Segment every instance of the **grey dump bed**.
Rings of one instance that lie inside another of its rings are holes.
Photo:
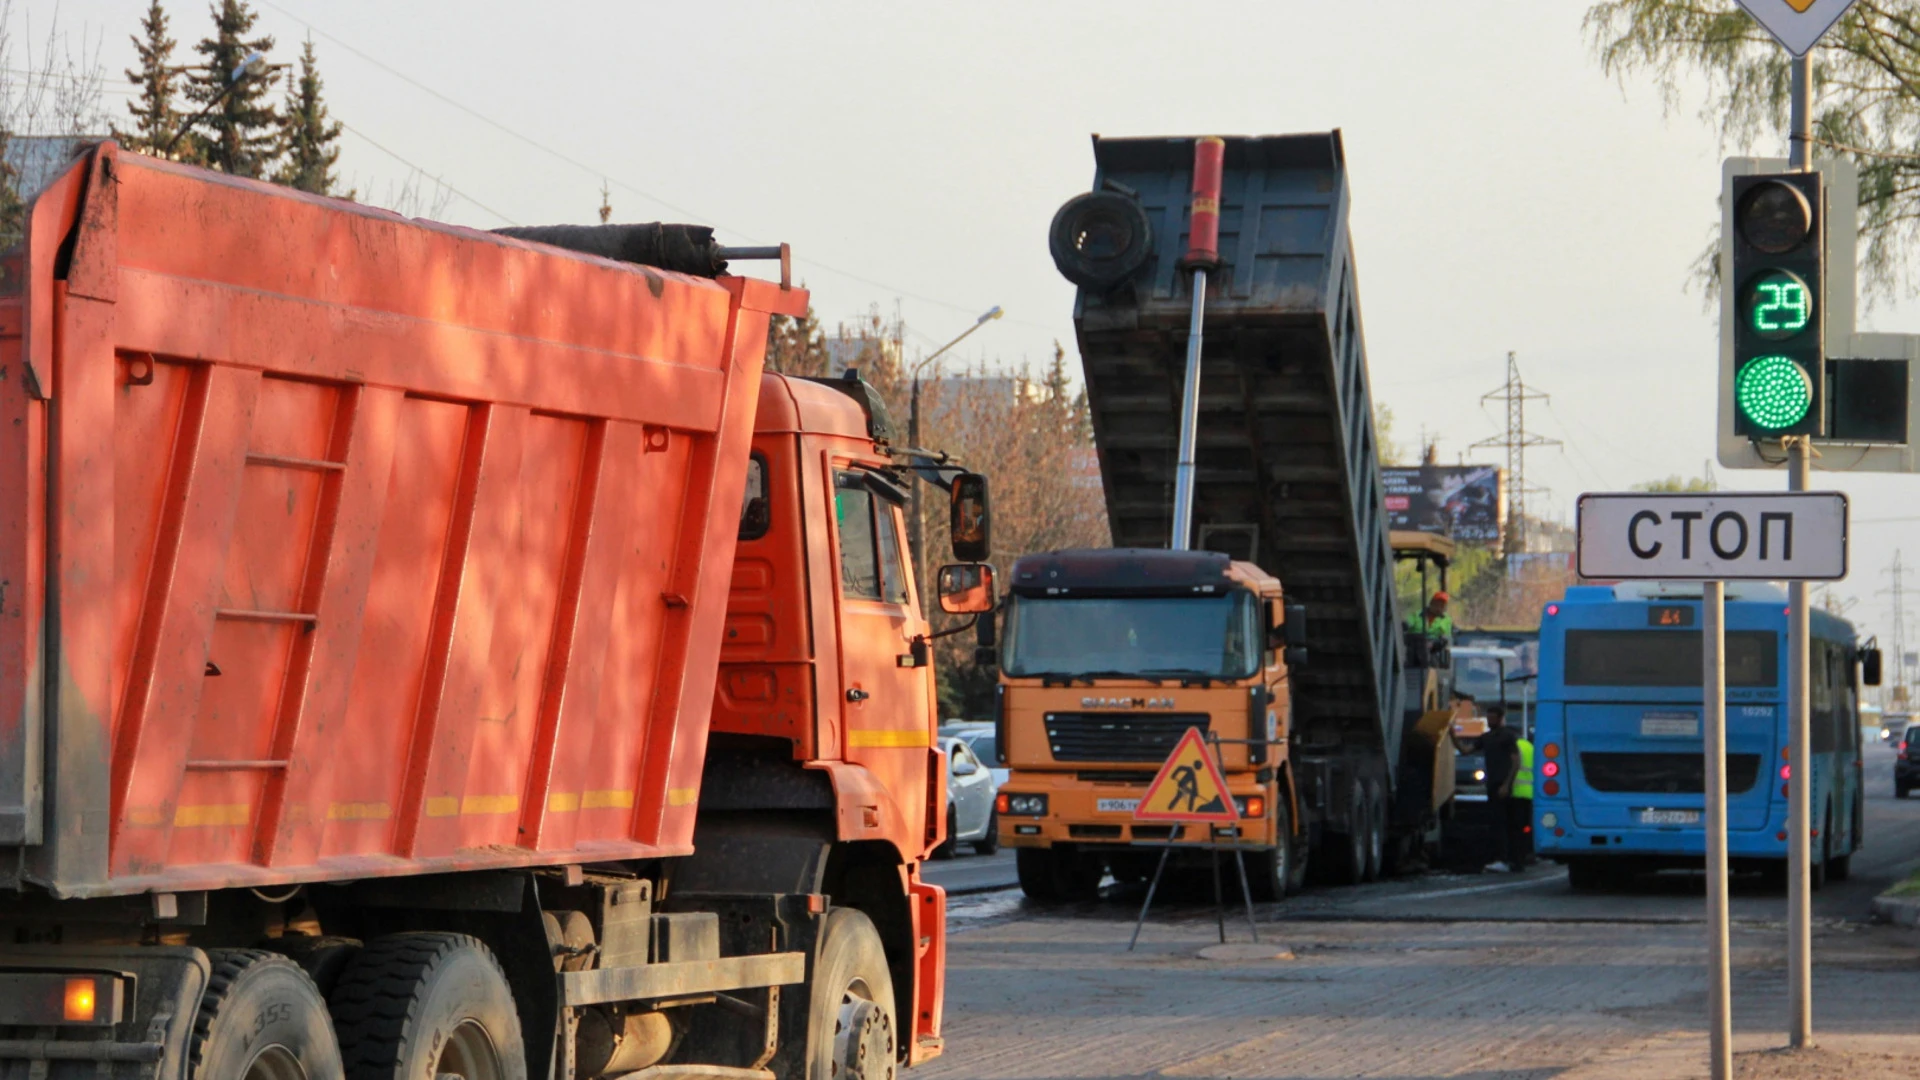
[[[1307,604],[1310,665],[1296,676],[1296,731],[1306,754],[1376,750],[1390,772],[1401,740],[1402,654],[1348,224],[1348,192],[1341,138],[1337,133],[1226,139],[1218,267],[1209,280],[1198,426],[1195,545],[1251,560],[1279,576],[1290,602]],[[1168,545],[1185,349],[1189,326],[1191,273],[1177,265],[1185,249],[1193,138],[1095,138],[1096,188],[1137,198],[1151,227],[1153,249],[1141,267],[1111,289],[1080,288],[1074,317],[1115,546]]]

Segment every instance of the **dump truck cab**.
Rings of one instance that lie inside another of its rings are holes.
[[[1023,557],[1014,566],[1004,619],[998,713],[1000,754],[1012,773],[998,796],[1001,843],[1016,848],[1021,884],[1030,897],[1062,900],[1091,895],[1106,871],[1123,881],[1146,879],[1164,845],[1181,825],[1134,823],[1132,813],[1150,781],[1188,728],[1199,728],[1215,748],[1240,816],[1237,825],[1213,825],[1213,839],[1246,845],[1254,887],[1267,895],[1284,894],[1295,868],[1296,810],[1287,754],[1291,700],[1285,641],[1286,612],[1279,581],[1256,566],[1216,552],[1116,549],[1066,551]],[[1206,840],[1193,832],[1209,826],[1189,825],[1181,840]]]

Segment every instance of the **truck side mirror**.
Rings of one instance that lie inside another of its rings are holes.
[[[984,563],[958,563],[943,566],[938,573],[938,587],[939,601],[942,611],[951,614],[984,613],[993,610],[995,597],[992,566]]]
[[[950,493],[950,517],[949,528],[953,558],[968,563],[981,563],[990,558],[990,506],[986,476],[976,473],[960,473],[954,480]]]
[[[1284,659],[1289,672],[1295,672],[1305,669],[1309,664],[1309,650],[1305,647],[1288,647],[1284,653]]]
[[[1302,604],[1287,604],[1285,608],[1285,620],[1282,627],[1284,641],[1289,647],[1304,648],[1307,644],[1307,606]]]
[[[1882,654],[1880,649],[1878,647],[1862,649],[1860,654],[1862,670],[1861,678],[1864,685],[1871,686],[1880,686],[1882,681]]]

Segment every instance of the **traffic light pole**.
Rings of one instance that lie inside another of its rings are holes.
[[[1789,837],[1788,941],[1789,1045],[1795,1049],[1814,1046],[1811,1017],[1812,978],[1811,931],[1811,770],[1808,765],[1809,735],[1809,634],[1808,589],[1806,581],[1793,581],[1788,586]],[[1811,97],[1810,62],[1805,55],[1791,60],[1789,160],[1792,170],[1811,170]],[[1812,439],[1802,436],[1783,440],[1788,454],[1788,490],[1808,490]],[[1814,211],[1824,216],[1824,207]]]
[[[1730,936],[1727,886],[1728,866],[1726,747],[1725,588],[1723,581],[1703,582],[1702,610],[1705,765],[1706,832],[1706,867],[1709,929],[1708,948],[1710,1080],[1732,1080],[1730,977]]]

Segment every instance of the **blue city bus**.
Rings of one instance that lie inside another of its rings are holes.
[[[1536,725],[1535,833],[1537,853],[1567,865],[1574,888],[1598,888],[1644,870],[1703,867],[1705,851],[1701,604],[1699,584],[1649,583],[1569,587],[1563,600],[1545,606],[1541,627]],[[1771,583],[1728,583],[1726,604],[1727,770],[1730,869],[1785,878],[1788,816],[1787,720],[1783,674],[1787,667],[1786,591]],[[1863,835],[1862,757],[1856,667],[1860,654],[1852,625],[1817,608],[1810,613],[1810,743],[1814,886],[1845,877]]]

